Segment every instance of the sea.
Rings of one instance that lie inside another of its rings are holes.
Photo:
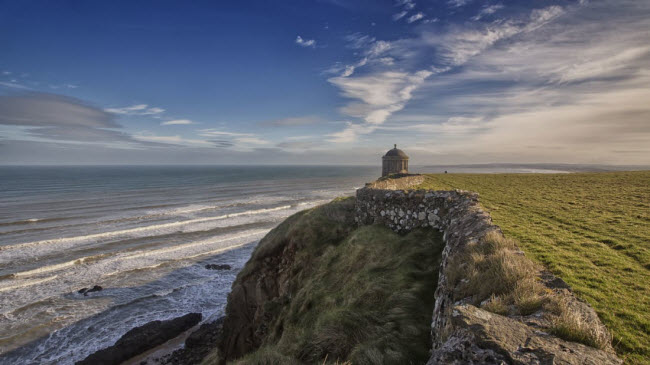
[[[236,276],[262,237],[287,217],[299,211],[325,203],[336,197],[351,195],[366,182],[374,180],[380,171],[379,167],[283,166],[250,166],[242,167],[214,166],[152,166],[110,167],[71,166],[67,167],[0,167],[0,364],[72,364],[100,349],[110,346],[130,329],[152,321],[169,319],[193,312],[202,312],[204,323],[224,315],[227,295]],[[206,269],[209,264],[230,265],[230,270]],[[78,290],[100,286],[104,289],[84,295]]]

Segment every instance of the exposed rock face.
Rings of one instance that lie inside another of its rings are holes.
[[[150,322],[142,326],[134,328],[121,337],[113,346],[98,351],[90,355],[83,360],[76,363],[78,365],[100,365],[119,364],[150,349],[160,345],[184,332],[199,323],[202,317],[201,313],[191,313],[171,320]]]
[[[446,340],[441,347],[434,351],[427,365],[444,364],[570,364],[581,365],[618,364],[622,362],[612,354],[577,343],[565,341],[538,330],[534,330],[529,326],[517,320],[488,312],[471,305],[454,305],[451,309],[452,314],[450,319],[453,332],[448,335]]]
[[[592,357],[600,360],[600,364],[614,364],[623,363],[614,354],[613,349],[608,345],[605,351],[595,349],[547,335],[536,335],[543,323],[533,320],[525,324],[510,318],[490,313],[473,307],[475,311],[454,304],[454,287],[445,274],[447,266],[455,255],[460,254],[467,244],[480,241],[486,234],[495,231],[502,234],[498,226],[493,225],[491,218],[479,205],[478,194],[464,191],[389,190],[376,188],[376,184],[357,190],[355,221],[360,225],[369,224],[382,224],[397,232],[405,233],[417,227],[434,227],[444,232],[445,247],[443,251],[438,284],[434,295],[436,300],[432,320],[432,357],[428,364],[447,363],[478,363],[573,364],[582,364],[584,359]],[[538,275],[545,285],[557,295],[567,298],[571,304],[568,309],[592,325],[604,328],[593,309],[587,304],[576,299],[562,280],[547,272],[543,272]],[[494,341],[500,338],[499,330],[490,327],[496,320],[504,329],[503,336],[507,336],[506,325],[518,324],[517,336],[508,338],[509,342],[493,347]],[[415,184],[412,180],[394,183],[404,189]],[[489,314],[490,321],[484,320],[483,313]],[[532,334],[536,334],[535,340],[531,348]],[[574,355],[568,356],[565,351],[574,351]],[[460,354],[467,354],[467,358],[457,358]],[[488,330],[478,330],[487,326]]]
[[[160,359],[160,362],[167,365],[188,365],[199,364],[214,348],[215,343],[218,343],[222,332],[224,316],[215,321],[208,323],[202,324],[199,329],[191,333],[185,341],[185,347],[175,351],[167,357]]]
[[[275,255],[266,257],[259,261],[254,272],[237,278],[228,297],[224,330],[225,335],[219,347],[220,352],[225,359],[234,359],[254,350],[260,346],[266,334],[267,322],[270,318],[265,308],[265,304],[273,303],[288,295],[291,270],[296,249],[295,242],[290,242],[282,250]]]

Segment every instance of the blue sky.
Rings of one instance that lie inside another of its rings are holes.
[[[0,1],[0,164],[159,163],[265,164],[269,163],[376,164],[381,154],[396,142],[408,152],[415,164],[515,162],[650,164],[650,1],[480,1],[476,0],[318,1],[12,1]]]

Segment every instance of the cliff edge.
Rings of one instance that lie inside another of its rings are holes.
[[[592,308],[575,297],[566,283],[527,259],[515,242],[506,238],[479,205],[478,194],[461,191],[423,191],[403,190],[411,183],[398,181],[359,189],[355,198],[341,199],[294,215],[273,230],[262,240],[234,283],[228,301],[222,335],[214,351],[203,363],[274,364],[348,363],[359,364],[621,364],[611,347],[609,334]]]

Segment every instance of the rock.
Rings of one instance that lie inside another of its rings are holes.
[[[230,270],[231,268],[231,266],[227,264],[209,264],[205,265],[205,268],[211,270]]]
[[[188,365],[199,364],[215,348],[215,344],[219,341],[222,334],[224,317],[221,317],[215,321],[201,325],[199,329],[191,333],[185,341],[185,347],[175,351],[167,357],[162,359],[161,363],[167,365]]]
[[[458,305],[453,307],[451,319],[453,330],[446,338],[442,346],[433,351],[427,365],[440,364],[570,364],[580,365],[587,364],[591,365],[622,364],[622,361],[613,354],[574,342],[565,341],[540,331],[536,331],[518,320],[491,313],[471,305]]]
[[[102,365],[119,364],[150,349],[160,345],[169,340],[179,335],[199,323],[202,317],[201,313],[190,313],[183,316],[173,319],[162,321],[154,321],[132,329],[120,338],[114,345],[96,352],[90,355],[84,359],[75,363],[77,365]]]
[[[86,293],[90,292],[94,292],[103,290],[102,286],[96,285],[94,287],[85,292],[88,292]]]
[[[82,294],[87,297],[88,293],[102,291],[103,289],[104,288],[98,285],[96,285],[91,288],[92,289],[84,288],[80,289],[77,293]]]

